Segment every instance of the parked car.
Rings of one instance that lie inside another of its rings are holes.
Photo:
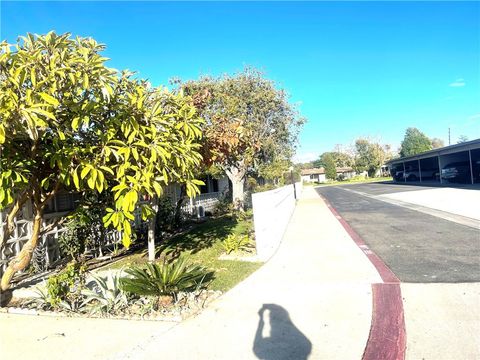
[[[402,171],[397,171],[393,176],[394,180],[397,181],[403,181],[404,179],[404,174],[403,176],[404,172]]]
[[[423,180],[427,179],[434,180],[441,180],[438,176],[438,169],[434,169],[424,170],[422,168],[422,178]],[[420,172],[417,170],[406,170],[404,176],[407,181],[420,181]]]
[[[443,180],[447,180],[449,182],[453,182],[466,183],[470,175],[470,167],[469,163],[465,161],[466,162],[454,162],[447,165],[442,168],[441,172],[441,176]]]

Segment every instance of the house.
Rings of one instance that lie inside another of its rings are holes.
[[[186,198],[182,206],[183,211],[191,215],[200,215],[198,211],[203,212],[207,211],[212,212],[218,203],[228,192],[230,187],[228,177],[224,176],[218,179],[213,178],[210,174],[200,179],[206,184],[199,187],[201,193],[194,198]],[[164,190],[164,196],[168,197],[175,205],[180,198],[181,194],[181,187],[177,184],[169,184]]]
[[[336,170],[337,179],[341,180],[345,180],[350,179],[357,175],[356,171],[353,168],[349,167],[337,167]]]
[[[301,176],[302,182],[311,182],[322,183],[326,182],[325,169],[323,167],[319,168],[305,169],[301,171]]]

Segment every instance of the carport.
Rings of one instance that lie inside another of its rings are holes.
[[[411,156],[392,160],[387,163],[391,175],[396,182],[408,182],[439,183],[446,184],[450,183],[471,184],[476,184],[480,183],[480,139],[470,141],[466,142],[432,150]]]

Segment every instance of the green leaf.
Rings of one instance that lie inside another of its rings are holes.
[[[36,84],[36,77],[35,70],[36,69],[32,68],[30,74],[30,79],[32,83],[32,84],[35,88]]]
[[[6,135],[4,125],[2,124],[0,124],[0,144],[3,144],[4,143],[6,139]]]
[[[97,179],[96,184],[97,190],[101,193],[103,191],[104,181],[105,180],[104,175],[101,171],[97,171]]]
[[[122,239],[122,243],[128,250],[131,244],[131,240],[130,236],[126,235],[126,233],[123,233]]]
[[[193,181],[192,179],[192,183],[196,185],[204,186],[205,184],[203,181],[194,179]]]
[[[152,183],[152,185],[158,197],[160,197],[162,193],[162,188],[156,181]]]
[[[84,167],[82,171],[80,176],[82,180],[83,179],[87,176],[87,175],[91,169],[90,167]]]
[[[72,121],[71,125],[73,130],[75,131],[78,130],[78,127],[80,119],[79,117],[75,117]]]
[[[76,168],[72,173],[73,181],[75,186],[77,190],[80,190],[80,182],[77,172]]]
[[[55,121],[56,119],[56,117],[50,112],[42,109],[36,108],[29,108],[28,110],[31,112],[39,114],[51,119]]]
[[[97,172],[96,170],[92,168],[90,171],[89,180],[88,178],[87,183],[90,188],[91,189],[95,189],[96,182],[97,176]]]
[[[44,100],[51,105],[56,106],[57,106],[60,104],[58,100],[52,96],[46,93],[42,92],[39,93],[39,94],[42,98]]]
[[[111,174],[112,175],[114,175],[114,173],[112,169],[108,167],[104,166],[100,166],[101,169]]]

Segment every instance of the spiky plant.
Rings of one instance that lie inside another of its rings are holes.
[[[206,281],[212,279],[212,273],[202,266],[190,264],[184,255],[172,261],[165,260],[161,263],[152,264],[148,263],[145,268],[133,267],[124,271],[131,276],[120,279],[121,286],[124,291],[140,295],[170,295],[174,296],[181,291],[189,291],[193,290]]]
[[[118,310],[127,305],[127,298],[125,294],[121,289],[120,284],[120,276],[114,274],[110,274],[105,277],[93,277],[95,283],[92,289],[83,291],[83,293],[86,297],[85,302],[90,304],[90,312],[95,313],[99,312],[106,313],[110,313]]]

